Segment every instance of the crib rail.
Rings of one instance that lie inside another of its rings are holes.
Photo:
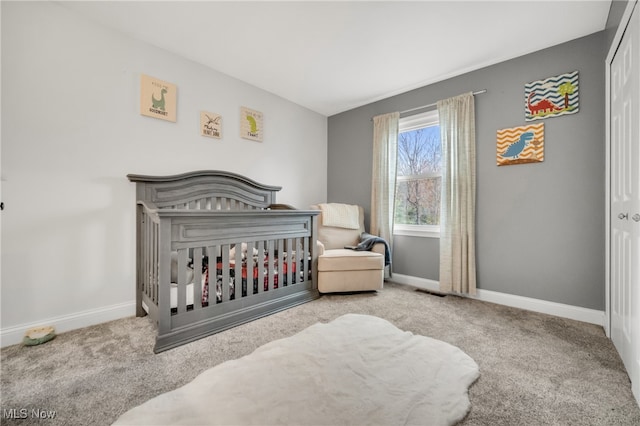
[[[235,173],[213,170],[215,171],[198,171],[169,176],[153,176],[132,174],[126,175],[130,181],[138,183],[137,199],[147,201],[161,208],[180,209],[234,210],[239,209],[263,209],[275,202],[275,195],[282,187],[262,184]]]

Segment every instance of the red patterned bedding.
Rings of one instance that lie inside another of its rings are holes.
[[[288,264],[286,261],[282,262],[282,271],[278,271],[278,259],[269,260],[269,258],[265,256],[262,267],[263,269],[263,291],[269,291],[269,267],[273,272],[273,289],[278,288],[281,281],[283,286],[288,286]],[[224,278],[222,257],[218,257],[216,268],[216,299],[219,304],[222,300],[222,287]],[[203,306],[207,306],[209,302],[210,278],[208,262],[205,258],[203,269],[203,281],[202,300]],[[236,283],[236,270],[234,262],[229,264],[229,289],[230,299],[235,299]],[[258,287],[260,272],[257,258],[254,256],[253,263],[252,284],[251,288],[252,294],[258,293]],[[242,266],[242,297],[247,295],[247,288],[248,281],[247,262],[243,259]],[[292,284],[301,281],[303,277],[298,275],[297,271],[300,270],[303,275],[303,264],[298,269],[297,262],[291,261],[291,267],[292,271],[291,275],[292,279]],[[279,278],[282,273],[282,279]]]

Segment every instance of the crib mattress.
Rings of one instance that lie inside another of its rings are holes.
[[[173,283],[172,282],[170,290],[170,305],[172,310],[177,309],[178,291],[177,284]],[[193,305],[194,295],[193,284],[188,284],[187,287],[186,300],[187,306]],[[146,303],[142,300],[142,306],[145,311],[149,314],[149,309]]]

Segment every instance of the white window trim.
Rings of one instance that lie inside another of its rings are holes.
[[[399,133],[440,124],[437,109],[422,113],[413,115],[408,117],[400,118],[399,123]],[[393,231],[393,235],[418,237],[429,238],[440,238],[440,225],[416,225],[394,224]],[[408,180],[415,177],[425,178],[441,176],[441,174],[426,174],[418,176],[397,176],[397,181]]]
[[[416,180],[419,180],[435,178],[441,177],[443,175],[440,173],[435,173],[431,172],[433,173],[425,173],[417,175],[409,175],[397,176],[396,179],[397,182]]]
[[[416,225],[394,224],[393,235],[406,236],[429,238],[440,238],[440,225]]]
[[[399,119],[399,133],[426,127],[428,127],[439,124],[439,115],[436,109],[422,113]]]

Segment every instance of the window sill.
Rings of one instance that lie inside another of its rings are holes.
[[[402,226],[400,229],[396,226],[393,231],[393,235],[406,236],[418,237],[425,238],[440,238],[440,231],[439,227],[428,227],[427,229],[423,229],[427,227],[417,226],[413,227],[409,226]]]

